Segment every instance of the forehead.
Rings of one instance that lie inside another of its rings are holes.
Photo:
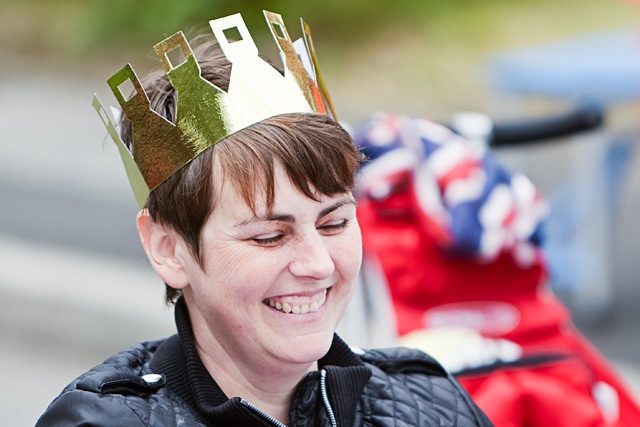
[[[350,192],[337,194],[331,196],[321,195],[317,199],[311,198],[302,193],[291,181],[281,166],[276,169],[274,188],[275,186],[275,199],[273,205],[269,207],[266,201],[266,196],[264,192],[258,192],[255,196],[255,209],[251,208],[233,185],[224,185],[221,189],[218,208],[214,212],[215,221],[222,220],[221,228],[234,227],[240,227],[256,223],[277,221],[293,223],[309,221],[315,221],[323,217],[345,205],[355,206],[355,200]]]
[[[298,189],[293,184],[282,167],[277,165],[275,172],[274,181],[274,196],[273,203],[269,204],[267,200],[267,193],[265,189],[260,189],[252,195],[253,207],[246,201],[237,187],[227,180],[220,190],[217,206],[212,213],[213,220],[223,229],[241,227],[253,224],[276,221],[282,221],[292,223],[296,223],[300,221],[317,220],[323,208],[326,209],[332,198],[323,196],[316,199],[309,198]]]
[[[214,200],[217,192],[226,186],[231,186],[253,211],[261,201],[268,210],[272,208],[275,198],[275,184],[276,168],[281,172],[286,171],[283,175],[288,177],[287,185],[292,185],[308,198],[317,201],[320,197],[349,192],[353,189],[355,171],[360,160],[346,132],[337,132],[335,126],[329,126],[325,123],[317,124],[317,116],[295,115],[285,115],[266,120],[229,136],[213,147],[213,176]]]
[[[295,189],[280,161],[274,158],[272,169],[261,167],[254,164],[251,173],[237,173],[238,167],[233,168],[225,167],[218,161],[214,167],[213,179],[214,205],[230,203],[238,208],[242,206],[255,214],[259,212],[268,213],[272,211],[277,198],[288,190]]]

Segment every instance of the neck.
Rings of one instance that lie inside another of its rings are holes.
[[[317,370],[317,362],[301,364],[287,363],[277,360],[271,360],[258,354],[248,355],[235,353],[232,347],[223,345],[211,332],[203,319],[195,318],[192,314],[191,319],[195,343],[198,354],[204,366],[226,396],[230,398],[237,396],[245,399],[285,424],[289,422],[290,401],[297,386],[310,371]]]

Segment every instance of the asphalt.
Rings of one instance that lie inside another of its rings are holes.
[[[163,304],[163,284],[151,270],[140,247],[134,225],[137,210],[115,147],[107,140],[101,123],[90,105],[95,89],[104,101],[111,100],[104,82],[67,75],[56,76],[25,72],[17,73],[0,72],[0,278],[0,343],[0,376],[8,386],[0,389],[0,411],[4,425],[21,426],[33,425],[39,415],[70,380],[115,352],[137,341],[158,338],[173,333],[172,314]],[[615,259],[614,303],[607,317],[592,325],[587,318],[579,325],[588,338],[617,366],[623,376],[640,396],[640,341],[636,330],[640,320],[640,291],[637,285],[638,248],[635,222],[640,206],[634,190],[640,187],[634,181],[621,214],[617,216],[612,234]]]

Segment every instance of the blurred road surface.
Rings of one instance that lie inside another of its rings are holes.
[[[117,153],[91,106],[93,92],[97,90],[104,103],[113,102],[104,81],[26,73],[14,74],[0,70],[0,260],[0,288],[3,294],[0,305],[0,375],[8,385],[0,393],[0,410],[4,425],[21,426],[33,425],[41,412],[70,380],[115,352],[137,341],[158,338],[173,333],[172,313],[163,306],[163,284],[150,269],[138,242],[134,221],[137,209]],[[636,331],[640,321],[640,296],[635,277],[640,256],[635,248],[637,239],[621,239],[617,249],[621,261],[617,263],[618,298],[614,317],[603,326],[583,330],[603,352],[613,360],[636,390],[640,390],[640,341]],[[635,236],[635,209],[620,219],[616,232],[621,236]]]

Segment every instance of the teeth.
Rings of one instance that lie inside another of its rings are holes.
[[[298,314],[306,314],[316,312],[322,307],[326,300],[326,296],[327,292],[325,291],[319,296],[317,296],[315,301],[310,304],[306,303],[299,305],[294,304],[286,302],[282,302],[266,299],[262,302],[279,311],[289,314],[289,313]]]

